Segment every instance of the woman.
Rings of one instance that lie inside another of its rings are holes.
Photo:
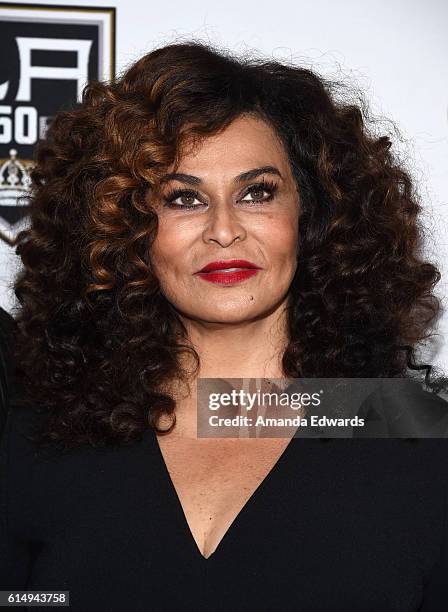
[[[0,571],[1,589],[68,590],[72,610],[221,610],[440,611],[448,607],[446,505],[448,450],[445,439],[385,440],[197,437],[198,378],[402,377],[427,366],[416,363],[415,350],[429,331],[440,305],[432,291],[441,274],[418,253],[422,231],[419,221],[421,207],[408,173],[398,162],[387,136],[373,135],[359,106],[336,98],[337,87],[312,71],[272,61],[240,59],[195,42],[161,47],[138,60],[117,82],[89,84],[79,109],[59,113],[36,154],[30,230],[22,234],[17,251],[25,267],[15,283],[20,310],[17,316],[16,358],[20,391],[14,400],[2,443],[3,559]]]

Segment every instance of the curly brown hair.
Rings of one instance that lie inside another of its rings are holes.
[[[442,305],[432,292],[441,275],[437,267],[420,256],[424,231],[420,217],[422,206],[410,173],[393,150],[390,135],[376,133],[363,95],[357,92],[355,101],[344,97],[349,89],[340,81],[326,79],[313,70],[274,60],[235,56],[196,41],[164,46],[146,54],[113,82],[92,82],[85,87],[81,104],[57,114],[35,153],[30,206],[31,226],[20,234],[16,251],[24,264],[14,283],[18,302],[16,356],[17,371],[25,399],[50,411],[47,439],[68,449],[84,443],[95,445],[129,443],[140,438],[149,425],[156,428],[161,414],[174,416],[176,401],[162,389],[165,382],[186,377],[180,365],[180,352],[188,351],[199,365],[199,359],[174,308],[163,296],[148,257],[159,221],[150,202],[167,167],[178,159],[184,142],[216,134],[243,113],[255,114],[273,126],[285,147],[301,198],[297,271],[288,295],[288,341],[282,363],[286,377],[384,377],[409,376],[411,370],[426,370],[426,382],[432,366],[416,363],[416,348],[429,334]]]

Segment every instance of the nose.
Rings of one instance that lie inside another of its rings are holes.
[[[244,226],[238,218],[237,212],[233,210],[227,203],[223,202],[211,207],[210,214],[205,228],[203,232],[203,241],[208,244],[213,242],[218,244],[223,247],[227,247],[238,240],[244,240],[246,236],[246,231]]]

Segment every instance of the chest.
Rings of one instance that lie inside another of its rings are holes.
[[[207,558],[216,548],[234,521],[260,485],[269,475],[290,441],[289,439],[249,439],[241,440],[175,439],[167,440],[162,437],[159,441],[159,448],[174,488],[180,502],[193,538],[202,555]]]
[[[177,458],[181,476],[178,485],[192,501],[181,497],[192,525],[188,527],[153,437],[148,443],[126,449],[74,454],[62,460],[34,465],[31,482],[16,474],[11,480],[10,500],[15,500],[10,516],[16,530],[41,543],[26,589],[69,588],[75,612],[106,609],[117,612],[130,607],[138,610],[157,609],[250,610],[255,606],[262,610],[362,610],[366,612],[410,612],[419,609],[423,583],[439,557],[444,517],[445,474],[440,472],[444,457],[433,463],[418,454],[402,457],[397,441],[385,440],[384,444],[336,440],[324,446],[310,440],[295,440],[262,483],[231,525],[231,517],[219,516],[215,494],[208,495],[206,487],[220,486],[228,492],[247,485],[246,478],[236,478],[235,469],[248,470],[251,465],[273,464],[275,448],[265,441],[250,459],[249,444],[244,454],[236,455],[237,447],[201,448],[205,455],[192,453],[200,447],[178,444],[166,452],[167,463]],[[223,483],[228,470],[234,475],[235,487]],[[278,453],[287,440],[274,440]],[[215,511],[211,529],[207,506]],[[195,493],[195,478],[203,485]],[[201,508],[199,490],[206,507]],[[159,440],[161,449],[167,438]],[[171,470],[177,473],[174,460]]]

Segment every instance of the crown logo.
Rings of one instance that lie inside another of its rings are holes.
[[[10,244],[14,246],[19,229],[22,229],[23,221],[27,214],[27,206],[30,193],[31,181],[30,173],[33,166],[33,162],[29,160],[20,160],[16,149],[9,149],[9,158],[0,161],[0,237]]]

